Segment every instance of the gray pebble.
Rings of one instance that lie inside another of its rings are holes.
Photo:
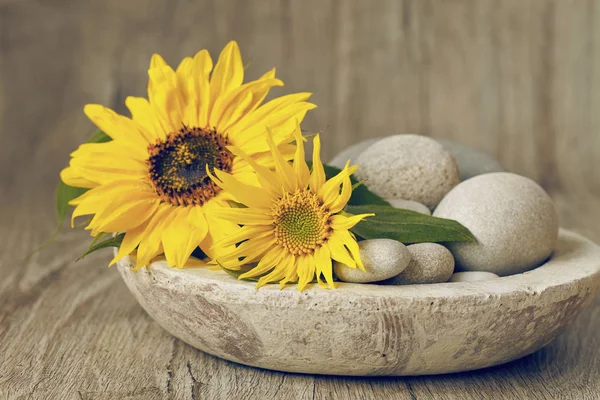
[[[459,172],[455,161],[448,151],[444,149],[442,145],[430,138],[424,136],[408,134],[387,137],[377,141],[366,149],[358,158],[357,163],[359,167],[356,176],[358,180],[364,180],[367,187],[375,193],[384,198],[391,198],[413,200],[421,203],[430,208],[434,208],[449,190],[459,183]]]
[[[352,164],[356,164],[359,155],[367,148],[380,139],[381,138],[374,138],[370,139],[367,139],[354,144],[344,149],[328,162],[325,164],[332,166],[343,169],[347,161],[351,159]]]
[[[495,274],[490,272],[478,271],[469,271],[465,272],[458,272],[453,274],[448,282],[465,282],[484,281],[492,279],[496,279],[500,277]]]
[[[558,218],[554,203],[545,191],[533,181],[525,177],[510,173],[501,172],[480,175],[463,182],[453,189],[441,202],[434,212],[434,216],[456,220],[469,229],[477,239],[477,243],[453,243],[447,244],[457,261],[457,269],[463,271],[485,271],[492,272],[500,276],[522,273],[539,265],[549,257],[555,246],[558,234]]]
[[[385,199],[391,206],[398,209],[402,209],[411,210],[423,214],[427,215],[431,215],[431,212],[428,207],[422,204],[415,201],[410,200],[396,199]]]
[[[463,181],[475,176],[492,172],[504,172],[505,170],[500,163],[488,154],[448,139],[437,138],[433,138],[444,146],[444,148],[450,152],[457,162],[460,174],[460,180]]]
[[[405,245],[397,241],[389,239],[372,239],[358,242],[362,262],[367,272],[362,271],[358,268],[351,268],[341,263],[336,261],[333,266],[336,276],[341,280],[346,282],[365,283],[380,281],[389,278],[402,272],[408,265],[410,261],[410,254]]]
[[[410,263],[402,273],[383,282],[383,284],[397,285],[410,284],[425,284],[446,282],[451,277],[454,270],[454,259],[450,251],[442,245],[433,243],[422,243],[406,246],[412,258]]]

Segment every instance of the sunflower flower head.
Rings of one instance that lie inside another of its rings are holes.
[[[217,168],[214,175],[209,173],[215,184],[231,194],[237,202],[241,203],[248,208],[225,208],[212,210],[215,216],[243,226],[238,232],[222,240],[218,245],[230,247],[231,251],[215,260],[225,268],[239,270],[246,264],[257,263],[255,267],[240,275],[239,279],[259,277],[257,287],[278,281],[282,287],[289,282],[298,282],[298,288],[301,292],[315,277],[320,287],[334,287],[332,259],[351,267],[364,269],[355,237],[348,230],[370,214],[348,216],[342,212],[352,193],[352,184],[350,177],[358,167],[347,164],[339,174],[327,180],[320,157],[320,139],[318,134],[313,139],[313,159],[311,172],[305,160],[304,142],[299,125],[295,129],[296,149],[293,162],[288,162],[276,145],[271,134],[266,137],[275,167],[270,169],[256,163],[241,149],[231,145],[231,152],[244,158],[256,173],[260,187],[249,184]]]
[[[314,105],[306,101],[311,93],[298,93],[276,98],[262,104],[271,88],[284,85],[272,69],[256,80],[244,83],[244,69],[237,42],[230,42],[222,51],[214,67],[210,54],[205,50],[183,60],[176,69],[171,68],[159,54],[152,57],[149,68],[148,98],[128,97],[125,101],[132,117],[122,116],[101,105],[92,104],[85,106],[84,112],[111,140],[107,142],[82,144],[72,155],[69,166],[60,173],[64,184],[89,190],[69,203],[75,207],[73,218],[85,215],[92,216],[87,227],[93,236],[113,232],[125,233],[117,255],[111,264],[137,250],[137,267],[148,265],[154,257],[164,254],[169,265],[182,268],[198,245],[210,257],[216,257],[222,249],[214,243],[241,230],[237,224],[209,213],[210,209],[227,207],[232,197],[211,180],[206,171],[217,169],[246,182],[257,181],[251,165],[271,169],[273,162],[270,151],[272,145],[288,159],[293,157],[296,148],[292,144],[297,119],[301,120]],[[244,158],[229,150],[230,145],[243,152]],[[266,132],[267,125],[273,133]]]

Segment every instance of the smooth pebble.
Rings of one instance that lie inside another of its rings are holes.
[[[487,271],[503,276],[524,272],[539,265],[550,256],[555,246],[559,228],[557,212],[553,201],[541,187],[530,179],[511,173],[501,172],[476,176],[458,185],[443,199],[433,214],[434,216],[456,220],[469,229],[477,239],[477,243],[453,243],[447,244],[457,261],[457,271]]]
[[[370,146],[358,156],[357,163],[360,167],[355,174],[358,180],[363,180],[369,189],[383,198],[402,199],[417,201],[432,209],[454,186],[460,182],[458,168],[455,160],[441,144],[430,138],[423,136],[411,134],[404,134],[387,137],[379,140]]]
[[[354,144],[344,149],[328,162],[325,164],[332,166],[343,169],[347,161],[351,159],[352,164],[356,164],[359,155],[367,148],[380,139],[381,138],[373,138],[371,139],[367,139]]]
[[[372,239],[358,242],[361,259],[365,268],[366,272],[356,268],[351,268],[339,262],[334,262],[333,268],[336,275],[339,279],[346,282],[365,283],[380,281],[396,275],[403,271],[408,265],[410,261],[410,253],[405,245],[397,241],[389,239]]]
[[[403,272],[381,283],[391,285],[420,284],[425,284],[446,282],[451,277],[454,270],[454,259],[450,251],[442,245],[434,243],[420,243],[407,246],[411,259],[410,263]]]
[[[465,282],[484,281],[499,278],[499,276],[495,274],[490,272],[478,271],[468,271],[464,272],[458,272],[453,274],[448,282]]]
[[[422,204],[415,201],[410,200],[398,199],[385,199],[391,206],[398,209],[402,209],[411,210],[423,214],[427,215],[431,215],[430,209],[426,206]]]
[[[450,152],[457,162],[461,181],[463,181],[475,176],[487,173],[496,172],[504,172],[505,170],[501,164],[491,156],[488,154],[465,145],[447,139],[437,138],[433,138],[444,146],[444,148]]]

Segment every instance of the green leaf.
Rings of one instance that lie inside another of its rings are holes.
[[[26,261],[30,259],[35,254],[46,247],[54,241],[60,232],[70,206],[68,203],[73,199],[79,196],[87,191],[87,189],[75,188],[67,185],[60,181],[55,193],[56,211],[57,211],[58,221],[54,231],[52,233],[44,242],[44,243],[34,250],[29,253],[24,259]]]
[[[389,203],[371,191],[364,185],[364,181],[358,182],[352,175],[350,178],[353,185],[353,192],[348,204],[357,206],[370,204],[375,205],[389,206]],[[342,171],[339,168],[327,165],[323,165],[327,180],[332,178]],[[307,162],[310,168],[312,168],[312,162]]]
[[[247,206],[241,203],[237,202],[233,200],[228,200],[229,205],[233,208],[247,208]]]
[[[112,138],[102,131],[98,130],[97,132],[88,139],[86,143],[104,143],[112,140]]]
[[[78,261],[82,259],[91,253],[104,248],[113,247],[119,248],[125,235],[124,233],[120,233],[113,237],[111,237],[103,241],[99,242],[95,239],[90,245],[88,249],[78,258]],[[107,234],[103,234],[104,237]]]
[[[367,205],[363,206],[347,206],[345,211],[351,214],[375,213],[375,216],[366,218],[351,229],[353,233],[365,239],[387,238],[396,240],[406,244],[429,242],[435,243],[444,242],[476,242],[476,239],[468,229],[456,221],[425,215],[409,210],[398,209],[388,206]]]
[[[56,191],[56,209],[57,211],[59,228],[61,227],[63,222],[66,217],[67,213],[71,206],[69,204],[70,201],[80,196],[88,190],[83,188],[77,188],[70,186],[66,184],[61,180],[58,185]]]
[[[240,276],[246,272],[250,271],[250,270],[255,267],[251,265],[250,266],[246,265],[242,266],[240,270],[233,270],[226,268],[219,263],[218,263],[222,270],[224,271],[235,278],[235,279],[239,279],[239,275]],[[240,280],[247,281],[251,281],[256,282],[259,280],[260,276],[256,277],[244,278]]]
[[[60,180],[55,192],[55,203],[58,220],[56,228],[43,244],[26,256],[24,260],[26,261],[32,256],[47,246],[55,240],[58,235],[71,206],[67,203],[84,193],[89,189],[72,187]],[[99,130],[86,141],[86,143],[103,143],[113,140],[107,134],[100,130]]]
[[[57,230],[59,230],[63,223],[67,213],[71,206],[67,203],[84,193],[89,189],[72,187],[66,184],[61,180],[58,185],[56,191],[56,206],[58,217],[58,226]],[[99,130],[89,138],[86,143],[104,143],[112,140],[107,134],[100,130]]]

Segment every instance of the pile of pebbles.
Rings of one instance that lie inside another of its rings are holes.
[[[349,159],[360,166],[355,176],[372,191],[388,201],[391,206],[458,221],[473,233],[478,243],[423,243],[408,245],[389,239],[374,239],[359,241],[361,256],[366,272],[335,262],[333,271],[341,281],[360,283],[374,283],[394,285],[481,281],[525,272],[540,265],[550,257],[555,247],[559,229],[557,212],[553,201],[539,185],[528,178],[504,171],[501,165],[489,155],[450,141],[411,134],[402,134],[358,143],[344,150],[327,164],[340,167]]]

